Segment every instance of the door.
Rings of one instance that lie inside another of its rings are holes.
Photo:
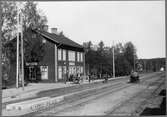
[[[29,66],[28,68],[29,72],[28,76],[29,75],[28,79],[31,81],[35,81],[37,77],[36,76],[36,70],[34,66]]]

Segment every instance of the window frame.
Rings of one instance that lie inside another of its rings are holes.
[[[62,60],[62,49],[58,49],[58,60]]]
[[[68,60],[71,61],[75,62],[75,51],[69,50],[68,53]]]
[[[62,53],[63,57],[62,60],[65,61],[66,61],[66,50],[64,49],[62,49]]]
[[[80,62],[83,62],[83,53],[81,51],[80,56]]]

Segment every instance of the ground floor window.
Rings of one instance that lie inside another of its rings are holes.
[[[59,80],[62,79],[62,66],[58,66],[58,78]]]
[[[67,71],[66,66],[62,66],[63,70],[62,68],[63,74],[66,74]]]
[[[69,66],[69,75],[72,75],[76,74],[76,66]]]
[[[83,66],[80,67],[80,71],[83,75]]]
[[[58,66],[58,80],[60,81],[66,78],[68,79],[72,76],[74,76],[78,74],[81,74],[79,75],[83,74],[83,66],[79,66],[71,65],[67,68],[67,66]]]
[[[64,79],[65,76],[66,78],[67,71],[67,67],[65,66],[58,66],[58,80]]]
[[[83,66],[77,66],[77,73],[79,74],[83,74]]]
[[[48,78],[48,66],[40,66],[41,74],[41,79],[43,80],[47,80]]]

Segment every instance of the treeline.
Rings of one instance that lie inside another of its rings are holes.
[[[132,42],[128,42],[123,45],[122,43],[115,44],[114,46],[108,47],[104,45],[103,41],[99,42],[99,44],[97,45],[93,45],[91,41],[83,43],[83,45],[85,49],[86,54],[85,55],[86,70],[86,74],[97,74],[95,75],[104,74],[108,73],[111,77],[113,74],[113,47],[114,49],[114,54],[115,70],[115,74],[116,76],[120,76],[129,75],[132,70],[134,70],[136,61],[137,60],[136,49]]]
[[[93,45],[91,41],[83,43],[84,49],[85,47],[85,52],[86,74],[97,74],[95,75],[104,74],[108,73],[111,77],[113,74],[113,47],[114,49],[114,56],[115,70],[115,74],[116,76],[120,76],[129,75],[132,70],[134,70],[140,72],[153,72],[160,71],[160,70],[162,67],[165,71],[165,64],[166,66],[165,58],[144,59],[139,59],[137,58],[136,49],[132,42],[128,42],[123,45],[122,43],[118,43],[113,46],[109,47],[105,46],[103,41],[99,42],[99,44],[97,45]]]

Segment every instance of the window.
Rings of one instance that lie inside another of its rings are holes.
[[[62,79],[62,66],[59,66],[58,69],[58,79]]]
[[[83,67],[81,65],[80,70],[80,72],[83,73]]]
[[[82,74],[83,74],[83,66],[77,66],[76,69],[77,67],[76,71],[77,73]]]
[[[61,49],[58,49],[58,60],[61,60]]]
[[[65,79],[66,77],[66,73],[67,71],[66,66],[62,66],[62,79]]]
[[[67,71],[66,66],[62,66],[63,70],[62,69],[64,75],[65,74],[66,74]]]
[[[44,80],[48,79],[48,66],[40,66],[41,74],[41,79]]]
[[[77,52],[77,60],[79,63],[80,59],[80,54],[81,53]]]
[[[77,66],[77,73],[80,73],[80,66]]]
[[[76,74],[77,70],[76,72],[76,67],[74,66],[69,66],[69,75],[73,75]]]
[[[66,50],[63,50],[63,59],[65,62],[66,58]]]
[[[80,53],[80,61],[83,62],[83,53]]]
[[[77,52],[77,61],[79,62],[83,62],[83,53],[79,52]]]
[[[73,51],[69,51],[68,54],[69,61],[75,61],[75,52]]]

